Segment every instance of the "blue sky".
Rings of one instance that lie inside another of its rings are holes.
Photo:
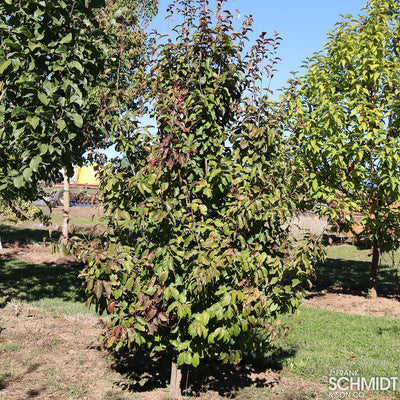
[[[240,12],[242,16],[239,22],[243,20],[243,16],[252,14],[254,21],[254,38],[264,31],[271,36],[275,29],[282,38],[278,54],[282,60],[278,66],[278,70],[271,85],[274,90],[283,87],[290,76],[290,71],[299,70],[303,60],[320,50],[327,41],[327,34],[341,18],[339,14],[350,14],[357,15],[367,0],[239,0],[235,0],[234,5]],[[159,0],[159,13],[151,24],[151,28],[157,29],[161,33],[168,33],[168,25],[164,18],[166,14],[166,9],[170,1],[166,0]],[[227,8],[231,7],[232,0],[227,3]],[[209,0],[212,9],[215,1]]]

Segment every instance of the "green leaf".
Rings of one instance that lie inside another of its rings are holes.
[[[278,304],[276,303],[272,303],[271,305],[270,303],[269,310],[271,312],[272,312],[278,309]]]
[[[165,270],[161,272],[160,277],[160,282],[163,283],[167,280],[168,276],[168,272],[169,274],[168,270]]]
[[[27,117],[27,119],[26,119],[29,124],[34,128],[32,129],[36,129],[40,121],[39,117],[38,116],[34,116],[32,117]]]
[[[206,215],[207,215],[207,209],[206,205],[202,204],[200,204],[199,207],[201,214]]]
[[[21,188],[24,184],[24,178],[22,174],[18,176],[13,179],[14,186],[17,188]]]
[[[56,122],[58,127],[60,131],[63,131],[66,127],[66,123],[64,119],[58,119]]]
[[[292,287],[293,287],[297,286],[300,282],[300,280],[298,279],[293,279],[292,282]]]
[[[74,61],[69,64],[71,66],[69,67],[75,68],[81,72],[82,74],[84,71],[84,69],[82,65],[77,61]]]
[[[38,172],[39,165],[41,164],[42,160],[42,159],[40,155],[36,155],[38,156],[33,157],[31,161],[30,162],[30,167],[34,172]]]
[[[4,72],[8,67],[11,63],[11,61],[6,59],[0,59],[0,74],[3,74]]]
[[[208,326],[207,325],[210,319],[210,315],[209,312],[205,311],[198,317],[198,318],[204,326]]]
[[[23,176],[25,181],[29,181],[30,177],[31,179],[32,174],[32,170],[30,168],[26,168],[23,172]]]
[[[179,299],[179,292],[175,287],[171,286],[170,288],[171,294],[174,299]]]
[[[71,103],[74,102],[80,106],[81,106],[83,105],[83,101],[81,96],[79,95],[73,95],[72,97],[71,95],[70,101]]]
[[[69,33],[61,39],[60,43],[63,44],[69,43],[71,42],[73,37],[72,34],[73,33]]]
[[[178,356],[177,361],[177,365],[183,365],[185,362],[185,353],[180,353]]]
[[[167,266],[169,270],[174,271],[174,261],[172,256],[168,256],[167,262]]]
[[[133,285],[135,281],[135,279],[132,275],[127,281],[125,285],[126,290],[129,292],[132,290]]]
[[[39,91],[38,96],[39,100],[45,105],[47,106],[49,104],[50,100],[44,93],[40,92]]]
[[[190,365],[192,364],[192,354],[190,352],[186,352],[182,354],[184,354],[184,362],[185,364]]]
[[[200,358],[198,353],[194,353],[192,357],[192,364],[195,368],[199,365],[200,361]]]
[[[271,279],[270,284],[270,285],[274,285],[278,282],[279,278],[275,276]]]
[[[83,119],[81,115],[76,113],[74,113],[72,114],[72,118],[74,122],[74,123],[78,128],[82,128],[83,124]]]
[[[209,188],[205,188],[203,191],[204,195],[205,195],[210,198],[211,196],[212,198],[212,190]]]

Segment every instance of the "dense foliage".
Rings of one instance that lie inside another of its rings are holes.
[[[37,192],[37,181],[41,179],[50,180],[59,176],[60,167],[65,167],[72,176],[72,163],[81,163],[83,154],[88,148],[98,143],[102,133],[92,127],[91,119],[96,110],[96,105],[86,100],[93,87],[99,83],[108,53],[106,39],[91,9],[85,7],[84,1],[65,2],[61,0],[49,2],[40,1],[18,2],[9,0],[1,2],[0,7],[0,174],[0,194],[6,200],[14,198],[19,194],[27,198],[33,197]]]
[[[297,164],[302,178],[307,183],[307,189],[315,204],[338,228],[371,234],[373,239],[373,253],[370,284],[371,295],[375,296],[376,290],[379,253],[399,246],[400,226],[399,222],[400,170],[399,102],[400,98],[399,45],[400,25],[399,0],[384,1],[370,0],[360,17],[345,16],[329,35],[329,41],[322,52],[311,57],[305,65],[306,71],[305,76],[293,79],[286,95],[288,112],[292,117],[292,127]],[[354,224],[354,212],[362,213],[361,226]]]
[[[0,197],[7,201],[20,196],[27,199],[36,197],[39,190],[37,184],[39,180],[51,181],[61,178],[60,171],[63,167],[69,176],[73,176],[73,165],[83,164],[88,150],[109,145],[108,139],[115,127],[113,120],[121,114],[120,110],[129,108],[130,99],[123,95],[130,77],[137,68],[139,54],[144,42],[141,25],[155,13],[157,2],[142,0],[131,2],[120,0],[75,0],[71,2],[61,0],[49,1],[31,0],[22,2],[7,0],[0,2]]]
[[[223,8],[226,2],[218,0],[215,14],[206,8],[208,2],[179,1],[169,8],[170,14],[182,22],[166,38],[159,37],[145,78],[136,93],[157,123],[157,130],[135,128],[118,138],[118,148],[126,154],[126,161],[103,170],[101,190],[109,224],[100,238],[89,243],[76,240],[75,249],[80,258],[89,265],[83,272],[90,303],[111,316],[104,338],[105,346],[118,350],[143,348],[150,350],[168,348],[176,352],[178,364],[198,365],[201,357],[218,355],[225,362],[239,362],[244,350],[253,350],[260,343],[249,339],[249,332],[257,330],[263,340],[268,341],[288,331],[289,326],[281,326],[278,315],[296,310],[301,302],[301,282],[309,277],[313,269],[313,261],[321,255],[320,247],[311,238],[295,242],[290,235],[287,222],[296,209],[297,191],[291,184],[291,167],[286,156],[281,112],[268,99],[268,86],[277,61],[275,53],[280,37],[267,38],[265,32],[246,53],[247,35],[251,29],[252,18],[247,18],[239,31],[234,31],[232,14]]]

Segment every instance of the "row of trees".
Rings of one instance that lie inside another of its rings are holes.
[[[295,242],[286,223],[299,208],[315,207],[343,229],[352,229],[354,211],[363,213],[362,228],[373,237],[373,258],[371,270],[371,295],[375,295],[379,252],[398,247],[399,148],[398,137],[398,90],[399,2],[370,0],[359,18],[345,17],[332,33],[324,50],[307,61],[305,76],[294,78],[280,103],[270,101],[268,87],[278,61],[276,52],[280,37],[262,34],[253,46],[246,41],[253,21],[250,16],[237,30],[225,0],[217,0],[214,12],[208,9],[208,1],[177,0],[167,11],[180,21],[167,38],[155,36],[147,40],[142,29],[156,11],[156,1],[128,1],[124,0],[55,2],[30,1],[26,4],[5,0],[0,6],[0,199],[8,203],[18,198],[32,199],[38,195],[37,180],[55,178],[62,167],[71,175],[73,165],[83,163],[86,152],[114,143],[126,156],[126,161],[106,166],[100,171],[103,202],[109,223],[103,235],[90,242],[71,241],[74,252],[88,265],[83,274],[90,303],[111,316],[104,343],[117,349],[172,349],[175,363],[198,365],[201,358],[218,355],[224,362],[239,362],[244,352],[289,330],[280,324],[278,314],[296,311],[301,301],[302,283],[309,281],[315,261],[323,257],[320,245],[311,236]],[[157,132],[140,127],[138,120],[147,112],[157,121]],[[289,128],[293,132],[288,139],[284,134]]]

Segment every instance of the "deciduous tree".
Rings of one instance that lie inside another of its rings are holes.
[[[144,348],[150,351],[167,348],[175,354],[175,362],[197,366],[202,358],[218,356],[223,362],[240,362],[243,351],[256,349],[260,341],[249,339],[250,332],[258,331],[262,341],[272,340],[289,330],[289,326],[282,326],[277,316],[297,309],[301,301],[301,282],[309,277],[314,260],[321,255],[320,249],[313,240],[293,242],[286,223],[296,209],[296,189],[291,184],[291,169],[285,156],[282,116],[268,98],[268,84],[273,74],[277,60],[275,53],[279,40],[277,35],[271,38],[264,33],[246,53],[246,36],[251,28],[252,18],[247,18],[239,31],[233,31],[233,15],[224,8],[226,1],[218,1],[215,13],[207,9],[207,2],[178,1],[168,9],[181,23],[155,48],[147,77],[137,89],[157,123],[156,132],[139,128],[119,137],[118,146],[126,155],[126,161],[103,171],[102,182],[103,203],[110,222],[101,238],[87,244],[77,240],[75,247],[79,257],[89,264],[84,271],[89,302],[110,315],[110,322],[103,339],[105,345],[116,350]]]
[[[38,196],[40,190],[37,184],[39,180],[62,180],[61,168],[70,178],[73,174],[73,166],[84,163],[89,150],[109,145],[116,119],[131,106],[132,100],[126,93],[126,88],[137,67],[140,51],[144,42],[143,27],[141,23],[145,22],[155,13],[157,2],[144,0],[129,2],[122,0],[76,0],[69,2],[61,0],[49,1],[17,1],[5,0],[0,3],[0,199],[7,203],[18,197],[29,200]]]
[[[308,59],[305,65],[306,71],[304,76],[293,79],[286,95],[288,112],[292,118],[291,128],[296,149],[295,157],[301,176],[317,209],[326,214],[337,228],[348,232],[355,227],[354,212],[362,213],[361,227],[357,225],[357,230],[372,236],[373,247],[369,290],[372,297],[376,296],[380,252],[398,248],[400,229],[400,167],[399,105],[400,95],[399,52],[400,26],[399,1],[391,0],[387,1],[369,0],[357,19],[347,14],[329,34],[329,40],[321,52]]]
[[[49,2],[39,1],[19,2],[11,1],[2,1],[0,8],[0,84],[1,88],[0,115],[0,192],[3,199],[12,199],[18,194],[28,199],[38,195],[37,182],[41,179],[54,179],[60,177],[60,168],[65,167],[71,177],[73,173],[72,165],[82,163],[83,155],[87,149],[100,141],[102,132],[92,127],[91,121],[96,109],[95,104],[87,101],[92,88],[99,84],[108,54],[107,40],[91,9],[85,7],[84,1],[65,2],[61,0]]]

